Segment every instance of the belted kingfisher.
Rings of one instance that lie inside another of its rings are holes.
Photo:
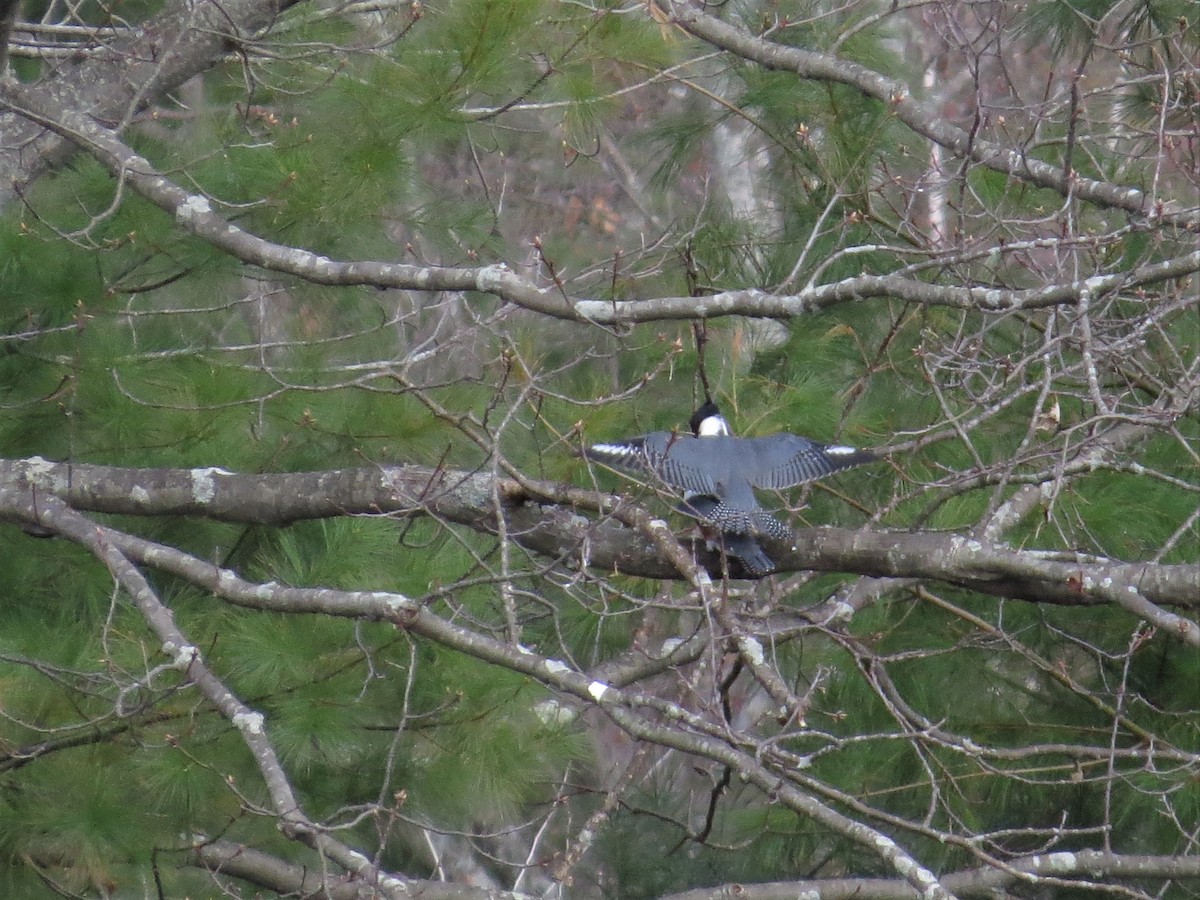
[[[792,530],[760,506],[753,489],[783,489],[812,481],[837,471],[878,460],[874,453],[846,446],[825,444],[786,432],[754,438],[734,437],[715,403],[708,399],[690,418],[691,435],[661,431],[634,438],[592,445],[584,452],[585,458],[610,466],[651,473],[668,486],[684,494],[678,510],[715,529],[726,555],[738,558],[746,572],[756,577],[770,573],[776,567],[756,539],[761,536],[787,540]]]

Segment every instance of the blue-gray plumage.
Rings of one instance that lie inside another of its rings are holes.
[[[683,495],[680,511],[718,529],[724,552],[739,559],[750,574],[763,575],[775,568],[755,538],[761,536],[786,540],[791,534],[790,528],[759,506],[754,489],[780,489],[796,486],[848,468],[877,460],[873,453],[849,447],[825,444],[785,432],[756,438],[735,438],[715,404],[708,400],[691,418],[692,435],[658,431],[639,437],[592,445],[585,452],[586,458],[614,467],[648,472]]]

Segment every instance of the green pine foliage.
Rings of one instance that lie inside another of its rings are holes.
[[[566,280],[570,294],[624,299],[806,284],[892,271],[930,251],[916,229],[904,231],[892,177],[925,165],[886,105],[847,89],[739,63],[684,66],[648,83],[696,49],[677,27],[614,4],[588,9],[538,0],[430,2],[399,36],[303,9],[285,15],[273,45],[278,57],[251,83],[235,64],[204,76],[190,114],[144,121],[126,134],[134,148],[255,236],[339,258],[464,265],[496,261]],[[684,426],[700,391],[690,322],[605,330],[512,315],[494,299],[307,285],[234,263],[126,189],[82,156],[27,188],[24,207],[0,219],[0,443],[6,455],[131,466],[217,466],[241,472],[281,472],[395,463],[491,469],[496,460],[453,421],[471,415],[524,474],[627,494],[687,532],[667,501],[610,473],[585,471],[574,453],[583,442]],[[1064,742],[1126,750],[1154,738],[1194,747],[1200,662],[1193,648],[1146,636],[1126,611],[1023,603],[943,585],[936,597],[900,590],[857,613],[844,636],[815,630],[771,650],[782,677],[799,693],[817,681],[805,729],[764,716],[750,725],[802,759],[825,803],[858,814],[847,800],[956,834],[1064,826],[1061,847],[1094,846],[1089,833],[1106,823],[1119,853],[1180,853],[1179,831],[1155,803],[1167,791],[1182,822],[1200,816],[1193,774],[1149,772],[1140,759],[1064,754]],[[172,670],[155,672],[160,648],[107,571],[79,547],[0,530],[0,745],[0,896],[150,892],[154,870],[170,896],[203,896],[212,884],[177,864],[191,835],[226,836],[311,865],[312,858],[251,808],[269,800],[240,736]],[[241,609],[153,570],[152,583],[211,666],[258,712],[307,813],[396,868],[428,866],[404,829],[500,831],[569,804],[572,829],[604,800],[609,761],[574,704],[526,677],[437,646],[392,623]],[[873,299],[795,318],[781,347],[753,351],[744,321],[709,321],[706,372],[738,431],[753,435],[781,430],[867,447],[915,441],[899,458],[784,495],[794,524],[963,532],[1078,445],[1093,409],[1077,343],[1064,342],[1045,374],[1023,354],[1071,312],[1030,310],[1017,317]],[[400,592],[445,618],[586,668],[696,628],[694,610],[669,609],[657,582],[566,570],[468,528],[380,514],[271,528],[184,520],[103,520],[266,584]],[[630,899],[736,881],[888,873],[877,858],[737,781],[722,791],[706,844],[693,843],[723,770],[678,755],[635,784],[606,823],[580,883]],[[1194,415],[1120,453],[1144,466],[1075,477],[1004,537],[1012,546],[1194,564],[1195,544],[1175,533],[1196,507],[1181,443],[1200,439]],[[1067,61],[1100,39],[1094,24],[1121,11],[1119,29],[1143,41],[1129,66],[1175,51],[1186,3],[1030,3],[1019,13],[1028,36]],[[951,219],[1054,235],[1060,195],[975,166],[955,180]],[[1185,315],[1162,314],[1120,372],[1113,417],[1133,414],[1169,389],[1162,379],[1200,351],[1200,333]],[[712,185],[710,142],[718,125],[751,130],[773,216],[739,218]],[[799,2],[729,9],[729,18],[795,47],[827,48],[858,13]],[[974,255],[965,242],[950,263],[916,270],[939,283],[1038,288],[1056,274],[1036,255]],[[999,751],[985,763],[947,741],[917,741],[867,676],[856,646],[875,655],[903,702],[935,726]],[[1128,271],[1179,252],[1168,240],[1136,230],[1078,252],[1081,269]],[[946,424],[972,422],[990,385],[1038,384],[1046,377],[1063,418],[1051,436],[1036,430],[1037,392],[1028,391],[961,434]],[[800,577],[762,609],[799,613],[835,594],[850,575]],[[836,52],[888,74],[903,72],[884,28],[863,28]],[[966,848],[915,829],[896,838],[940,872],[978,863]],[[1152,174],[1123,158],[1075,151],[1071,163],[1080,174],[1140,184]],[[1146,83],[1111,100],[1126,125],[1158,122],[1162,85]],[[1096,329],[1119,333],[1146,312],[1135,292],[1097,314]],[[1170,83],[1172,128],[1194,125],[1193,83]],[[1066,129],[1049,124],[1030,157],[1064,163]],[[1112,232],[1111,212],[1082,209],[1080,231]],[[633,163],[630,180],[604,148],[615,134]],[[1011,459],[1011,483],[973,481]],[[431,362],[402,366],[412,347],[442,350]],[[153,10],[135,3],[120,15],[137,21]],[[727,672],[724,645],[704,662]],[[435,416],[409,384],[449,412]],[[1038,851],[1028,834],[1007,852]],[[685,80],[707,90],[674,99]]]

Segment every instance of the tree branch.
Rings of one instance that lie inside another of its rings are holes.
[[[4,77],[8,67],[8,46],[11,36],[13,25],[20,6],[20,0],[0,0],[0,77]]]
[[[1120,880],[1145,878],[1200,879],[1200,856],[1131,856],[1094,851],[1052,853],[1012,860],[1005,869],[981,867],[943,875],[940,882],[961,897],[991,898],[1015,885],[1077,887]],[[663,896],[659,900],[716,900],[735,895],[742,900],[793,900],[798,896],[809,895],[827,900],[913,900],[918,896],[910,886],[897,879],[865,878],[830,878],[767,883],[728,885],[684,891]]]
[[[605,325],[740,315],[761,318],[789,318],[812,314],[840,304],[878,298],[894,298],[931,306],[999,312],[1077,305],[1081,300],[1200,273],[1200,250],[1124,272],[1106,274],[1024,290],[940,285],[898,275],[860,275],[829,284],[811,286],[792,294],[774,294],[756,288],[726,291],[699,297],[666,297],[636,301],[567,300],[557,285],[543,290],[500,264],[481,267],[434,267],[375,261],[342,261],[267,240],[240,228],[215,211],[208,197],[187,191],[155,169],[152,164],[121,141],[117,132],[100,126],[91,118],[16,85],[0,85],[0,108],[6,108],[55,133],[92,155],[123,183],[173,217],[179,227],[238,260],[316,284],[435,291],[471,291],[488,294],[550,317]]]
[[[346,881],[332,878],[321,869],[292,863],[248,846],[225,840],[199,842],[192,850],[193,864],[218,874],[238,879],[285,896],[319,897],[323,900],[374,900],[379,896],[376,887],[362,880]],[[454,883],[416,881],[407,883],[404,897],[414,900],[532,900],[531,895]]]
[[[0,513],[36,527],[40,508],[48,493],[81,510],[143,516],[192,515],[228,522],[283,525],[300,520],[353,515],[428,515],[487,534],[497,533],[497,496],[508,534],[524,547],[573,568],[587,567],[648,578],[678,579],[681,570],[640,531],[605,518],[593,520],[576,511],[617,510],[629,504],[623,498],[554,484],[494,479],[490,474],[415,466],[400,466],[264,475],[239,475],[216,469],[139,469],[31,460],[0,460]],[[1188,643],[1200,643],[1200,630],[1195,623],[1160,609],[1151,616],[1143,603],[1200,610],[1200,566],[1123,562],[1066,552],[1015,550],[1002,545],[945,533],[895,533],[820,527],[797,530],[792,542],[764,541],[780,569],[852,572],[864,575],[931,579],[997,596],[1063,605],[1120,605],[1163,626]],[[685,545],[713,577],[721,576],[721,558],[695,541]]]
[[[130,32],[111,37],[77,63],[58,67],[38,82],[37,91],[48,103],[68,106],[94,122],[107,122],[120,130],[132,114],[222,60],[234,48],[249,39],[259,37],[273,26],[281,10],[293,4],[290,0],[172,0],[158,16]],[[41,123],[0,107],[0,211],[23,185],[50,168],[61,164],[77,148]],[[15,81],[5,84],[6,91],[16,89]]]
[[[845,84],[887,105],[897,118],[916,133],[961,156],[1027,183],[1054,190],[1064,196],[1072,195],[1101,206],[1115,208],[1193,232],[1200,231],[1200,219],[1195,208],[1185,209],[1175,200],[1148,196],[1141,190],[1088,178],[1033,158],[1018,149],[1005,149],[945,121],[931,106],[912,97],[906,85],[849,60],[814,51],[787,46],[753,36],[681,0],[663,0],[674,21],[697,38],[768,69],[792,72],[800,77]]]
[[[199,650],[176,625],[171,610],[164,605],[143,575],[115,545],[105,539],[103,531],[67,506],[58,497],[43,498],[40,510],[41,524],[88,549],[107,567],[116,581],[130,597],[160,642],[160,650],[170,661],[170,666],[182,672],[237,730],[257,764],[283,832],[288,836],[309,846],[388,897],[408,897],[407,880],[382,871],[364,855],[333,838],[304,814],[266,730],[264,716],[246,705],[220,680],[203,659]]]

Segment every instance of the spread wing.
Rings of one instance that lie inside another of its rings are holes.
[[[701,459],[696,453],[696,437],[669,432],[654,432],[640,437],[596,444],[588,447],[584,454],[585,458],[611,467],[651,473],[669,486],[687,495],[700,494],[718,494],[716,482],[702,468]]]
[[[789,528],[760,507],[754,495],[751,483],[741,468],[755,464],[755,442],[725,437],[696,437],[670,432],[655,432],[641,437],[593,445],[585,453],[586,458],[614,467],[650,473],[683,496],[679,511],[731,534],[768,536],[786,540],[791,534]]]
[[[838,445],[828,445],[789,433],[779,434],[747,440],[747,473],[750,481],[757,487],[765,489],[783,489],[812,481],[844,469],[875,461],[879,458],[869,451]]]

